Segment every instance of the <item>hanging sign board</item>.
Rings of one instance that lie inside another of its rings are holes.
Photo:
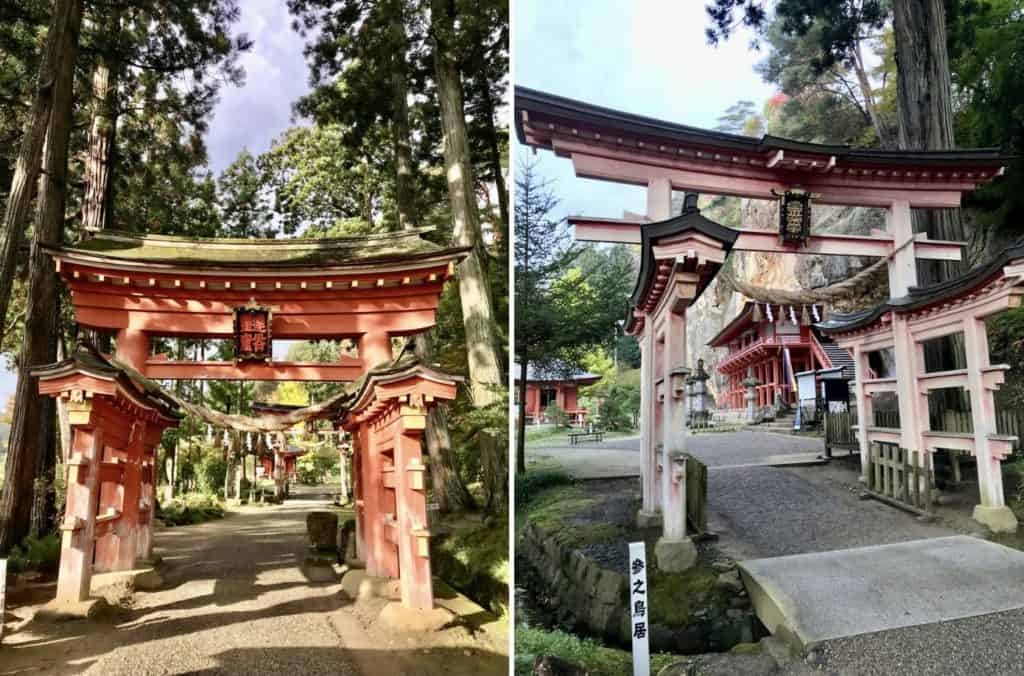
[[[272,356],[271,313],[269,308],[251,305],[246,307],[236,308],[234,312],[235,346],[235,361],[270,361]]]
[[[630,580],[629,599],[629,608],[631,624],[633,667],[633,676],[650,676],[648,605],[645,542],[629,543],[629,576]]]

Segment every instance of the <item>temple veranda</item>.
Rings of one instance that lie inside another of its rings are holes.
[[[400,579],[403,606],[430,610],[433,598],[425,492],[426,469],[419,446],[428,411],[440,401],[454,399],[459,378],[422,363],[410,354],[394,355],[392,339],[411,336],[433,327],[440,294],[467,249],[441,247],[426,240],[425,229],[390,234],[319,240],[191,239],[104,231],[73,246],[46,249],[70,292],[79,326],[113,338],[112,355],[84,345],[65,361],[33,370],[41,394],[66,400],[73,434],[68,469],[66,512],[61,524],[62,546],[55,607],[69,609],[88,603],[92,572],[131,570],[152,556],[156,448],[164,430],[179,425],[185,404],[163,390],[157,381],[184,379],[339,381],[350,383],[343,393],[309,414],[353,435],[357,554],[370,575]],[[273,339],[343,339],[355,340],[359,355],[328,364],[274,361]],[[153,338],[161,336],[234,340],[233,361],[179,361],[152,351]],[[296,417],[268,415],[258,419],[222,415],[221,423],[276,431],[292,425]]]
[[[866,473],[872,445],[886,444],[902,449],[924,467],[937,448],[974,454],[978,462],[980,493],[973,517],[995,531],[1013,531],[1018,525],[1002,494],[1000,465],[1014,439],[996,434],[993,394],[1008,367],[990,365],[984,318],[1017,305],[1024,288],[1024,250],[1014,246],[999,259],[952,281],[919,288],[917,260],[960,260],[963,243],[931,240],[912,229],[912,209],[959,208],[962,196],[1003,173],[1005,160],[998,149],[939,151],[861,150],[845,146],[805,143],[769,136],[754,138],[704,130],[609,109],[517,86],[515,127],[520,143],[571,160],[576,176],[645,187],[647,199],[646,215],[616,219],[570,216],[577,240],[639,244],[642,264],[625,328],[639,339],[641,350],[641,523],[663,522],[663,536],[656,551],[659,567],[668,571],[686,568],[697,555],[686,533],[685,456],[687,441],[687,310],[711,282],[731,251],[747,251],[871,257],[885,261],[891,299],[877,308],[819,323],[816,328],[850,351],[856,366],[857,440]],[[672,214],[673,191],[780,201],[779,231],[728,228],[701,216],[694,194],[688,195],[681,214]],[[863,235],[811,234],[811,210],[816,203],[885,209],[886,230]],[[928,429],[927,391],[941,387],[962,387],[971,399],[972,434],[939,433]],[[923,341],[963,332],[969,367],[958,372],[926,373],[921,355]],[[871,425],[871,394],[894,391],[899,398],[900,428],[879,428]],[[867,369],[867,352],[885,348],[894,349],[898,369],[892,378],[870,378]]]

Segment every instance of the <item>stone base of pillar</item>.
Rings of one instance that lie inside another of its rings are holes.
[[[663,537],[658,540],[655,547],[655,553],[658,569],[663,572],[674,573],[681,573],[691,568],[697,562],[698,554],[695,544],[690,538],[678,539],[668,539]]]
[[[280,501],[286,497],[287,490],[285,481],[282,479],[275,479],[275,498]]]
[[[33,621],[50,622],[61,622],[96,618],[105,610],[110,607],[108,602],[103,598],[90,598],[83,601],[60,601],[55,599],[42,607],[33,616]]]
[[[663,515],[659,512],[651,512],[640,509],[637,514],[637,527],[641,529],[652,528],[661,528],[663,523]]]
[[[1010,508],[1003,506],[992,506],[976,505],[973,511],[972,517],[976,521],[984,525],[995,533],[1011,533],[1016,532],[1018,525],[1016,517]]]

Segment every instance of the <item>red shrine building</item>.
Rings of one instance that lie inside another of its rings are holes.
[[[272,477],[276,458],[282,464],[284,477],[289,480],[294,480],[297,475],[297,460],[308,451],[297,446],[287,444],[287,435],[278,434],[273,438],[267,439],[266,447],[262,449],[258,457],[263,477]],[[263,402],[254,402],[251,407],[254,415],[283,415],[299,410],[303,406]]]
[[[175,398],[159,382],[183,379],[350,382],[343,395],[314,414],[352,435],[357,555],[369,575],[399,579],[403,606],[425,610],[433,607],[425,476],[421,442],[429,410],[442,401],[454,399],[460,378],[431,368],[407,353],[395,356],[392,341],[431,329],[443,287],[469,249],[441,247],[424,238],[425,228],[378,235],[330,239],[248,240],[145,236],[105,231],[72,246],[44,247],[69,291],[79,326],[115,338],[112,356],[85,345],[60,363],[33,368],[41,394],[65,400],[73,433],[69,458],[56,605],[64,610],[90,604],[92,571],[125,571],[152,557],[158,448],[163,430],[177,426],[191,404]],[[343,356],[333,363],[280,362],[273,360],[273,340],[353,339],[358,356]],[[222,361],[185,361],[154,353],[154,338],[179,337],[234,340],[234,359]],[[293,426],[290,418],[268,415],[258,420],[265,431],[279,434]],[[283,469],[280,454],[274,468]]]
[[[820,321],[820,309],[816,306],[798,307],[747,302],[739,314],[708,342],[709,346],[728,350],[716,366],[721,379],[717,399],[718,408],[740,409],[745,407],[747,387],[743,382],[752,375],[757,381],[754,405],[758,407],[773,406],[779,399],[788,406],[796,405],[796,387],[795,374],[807,371],[853,366],[851,355],[812,326],[811,321]]]
[[[571,372],[567,374],[552,370],[541,369],[531,364],[527,366],[527,373],[524,412],[528,423],[535,424],[550,422],[546,418],[546,410],[553,403],[566,413],[573,425],[585,425],[589,411],[579,405],[579,388],[592,385],[600,380],[601,376],[587,372]],[[513,366],[516,383],[520,381],[521,367],[517,364]],[[515,390],[517,399],[520,391],[517,384]]]

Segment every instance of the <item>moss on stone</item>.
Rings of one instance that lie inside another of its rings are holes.
[[[740,643],[731,648],[730,652],[737,654],[757,654],[761,652],[762,648],[759,643]]]
[[[651,621],[669,626],[685,626],[693,620],[692,613],[699,609],[717,605],[727,606],[728,600],[713,586],[718,574],[709,566],[699,562],[696,566],[680,574],[663,573],[654,566],[649,567],[648,584]]]

